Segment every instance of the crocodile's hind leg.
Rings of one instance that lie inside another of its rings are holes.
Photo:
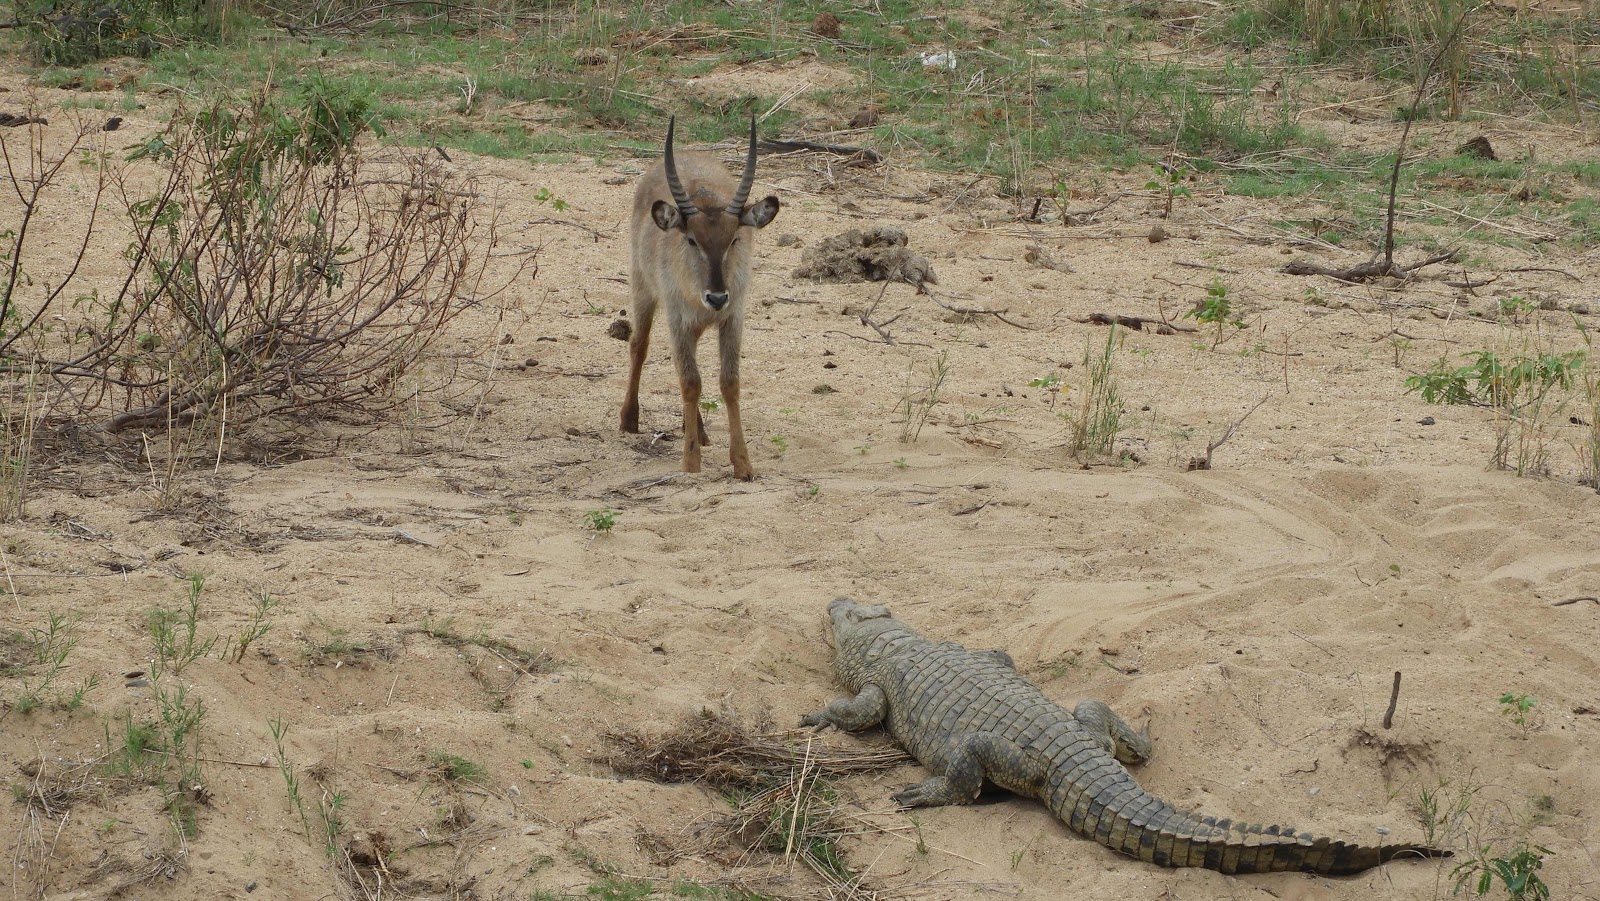
[[[1128,765],[1143,763],[1149,759],[1152,751],[1147,724],[1144,730],[1136,732],[1104,703],[1096,700],[1085,700],[1075,708],[1073,716],[1107,752],[1112,754],[1121,762]]]
[[[1027,754],[1016,744],[993,732],[979,732],[964,737],[954,751],[944,772],[893,794],[893,800],[902,807],[964,805],[974,803],[985,780],[1017,793],[1034,794],[1043,781],[1043,768],[1036,757]]]
[[[845,731],[860,731],[880,723],[888,713],[888,705],[884,693],[877,685],[868,684],[854,697],[835,700],[821,711],[803,716],[801,722],[802,726],[833,726]]]

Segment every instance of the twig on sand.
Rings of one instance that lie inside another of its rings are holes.
[[[1205,470],[1212,470],[1212,457],[1215,450],[1232,437],[1247,418],[1268,399],[1269,395],[1264,396],[1240,417],[1231,423],[1222,435],[1207,445],[1204,457],[1192,457],[1189,462],[1186,471]]]
[[[1399,670],[1395,671],[1389,704],[1382,720],[1382,727],[1390,730],[1397,704],[1401,683],[1402,674]]]

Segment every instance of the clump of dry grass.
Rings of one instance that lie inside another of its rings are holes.
[[[780,732],[749,729],[727,714],[703,710],[668,732],[656,735],[628,732],[606,734],[614,749],[603,761],[620,774],[669,783],[698,782],[729,792],[735,811],[698,830],[702,841],[739,847],[744,857],[760,852],[781,854],[786,862],[799,861],[827,882],[831,897],[872,899],[877,894],[862,885],[862,875],[851,871],[838,841],[871,828],[845,811],[830,780],[839,776],[888,769],[912,762],[907,755],[895,748],[835,748],[815,740],[815,733],[799,730]]]
[[[606,737],[615,749],[601,761],[621,775],[667,783],[702,782],[720,789],[761,789],[792,780],[802,769],[829,778],[881,770],[911,763],[911,758],[896,748],[835,748],[810,740],[814,734],[807,730],[769,731],[759,722],[753,731],[728,714],[703,709],[670,731],[653,736],[635,732],[608,732]]]

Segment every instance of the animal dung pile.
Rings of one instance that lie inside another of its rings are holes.
[[[937,278],[928,259],[909,250],[906,232],[892,227],[877,227],[864,230],[853,229],[827,238],[803,251],[800,265],[793,273],[794,277],[834,283],[848,283],[870,281],[904,281],[914,285],[937,284]]]

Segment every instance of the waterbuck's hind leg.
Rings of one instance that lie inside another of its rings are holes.
[[[741,322],[730,319],[719,328],[720,376],[720,390],[727,411],[729,432],[730,462],[735,478],[745,481],[753,480],[755,473],[750,462],[740,411],[740,384]]]
[[[642,371],[647,354],[656,305],[655,298],[643,289],[641,276],[636,271],[630,280],[635,283],[632,294],[633,328],[629,340],[629,371],[627,387],[620,417],[620,427],[623,432],[637,434],[640,430],[639,424],[640,410],[638,397]]]

